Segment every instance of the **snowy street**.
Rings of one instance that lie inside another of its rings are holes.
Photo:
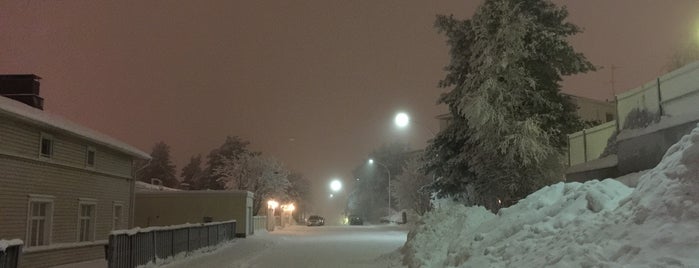
[[[161,267],[204,267],[208,268],[225,267],[364,267],[393,267],[399,263],[392,264],[389,254],[394,253],[405,243],[408,229],[404,226],[379,225],[381,226],[324,226],[318,227],[292,226],[269,233],[261,232],[244,239],[239,239],[213,252],[175,261]]]

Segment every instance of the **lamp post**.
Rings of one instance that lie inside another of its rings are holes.
[[[429,132],[432,136],[433,138],[436,137],[436,133],[426,126],[419,124],[416,121],[412,120],[408,114],[404,112],[400,112],[398,113],[397,113],[394,119],[394,123],[397,127],[402,128],[404,128],[408,126],[412,123],[419,125]]]
[[[269,231],[273,231],[275,227],[276,223],[275,215],[275,210],[279,205],[278,201],[273,200],[269,200],[267,203],[268,207],[267,216],[267,230]]]
[[[375,163],[381,166],[387,171],[388,177],[388,210],[387,208],[388,214],[387,214],[390,218],[391,210],[391,192],[390,194],[391,188],[391,176],[390,169],[384,164],[378,161],[372,160],[374,159],[369,159],[368,162],[370,165]]]

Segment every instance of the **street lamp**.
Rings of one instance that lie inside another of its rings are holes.
[[[391,195],[390,191],[391,187],[391,176],[390,169],[384,164],[378,161],[372,160],[374,159],[369,159],[368,162],[371,166],[372,165],[375,163],[383,167],[386,171],[388,175],[388,215],[390,218],[391,210]]]
[[[334,179],[330,184],[330,188],[333,192],[337,192],[341,190],[342,188],[342,184],[338,179]]]
[[[436,133],[431,129],[424,125],[420,124],[417,122],[411,119],[407,113],[403,112],[398,112],[400,113],[397,113],[394,119],[394,124],[400,128],[404,128],[411,124],[411,123],[419,125],[429,132],[432,136],[433,138],[436,137]]]
[[[410,119],[410,118],[407,114],[403,112],[399,112],[396,116],[395,115],[394,122],[398,127],[403,128],[409,125]]]

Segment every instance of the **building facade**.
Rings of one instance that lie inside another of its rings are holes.
[[[44,267],[104,258],[104,248],[111,230],[129,228],[133,225],[134,179],[133,160],[150,158],[146,153],[99,133],[44,111],[40,107],[0,96],[0,239],[21,239],[25,242],[20,263],[22,267]],[[38,76],[0,76],[0,93],[7,92],[9,87],[14,92],[22,83],[7,80],[25,80],[27,85],[35,83],[36,92],[38,96]]]

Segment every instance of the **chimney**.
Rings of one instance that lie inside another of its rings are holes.
[[[40,85],[40,81],[41,77],[33,74],[18,74],[14,75],[0,75],[0,95],[23,103],[38,109],[43,110],[43,98],[39,97]]]

